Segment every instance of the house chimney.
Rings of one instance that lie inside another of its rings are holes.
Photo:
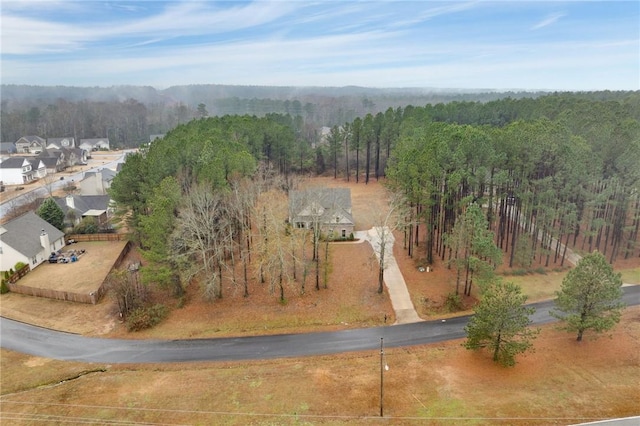
[[[70,209],[75,209],[74,203],[74,199],[72,195],[67,195],[66,198],[66,203],[67,207],[72,208]]]
[[[102,175],[102,169],[96,171],[95,178],[96,176],[96,194],[99,195],[103,195],[105,194]]]
[[[50,241],[48,235],[45,231],[43,228],[40,237],[41,245],[44,249],[45,250],[47,255],[49,254],[49,251],[51,251],[50,246]]]

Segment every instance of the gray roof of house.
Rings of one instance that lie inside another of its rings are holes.
[[[7,231],[0,235],[0,240],[4,244],[8,245],[20,253],[30,258],[41,252],[43,248],[41,244],[40,237],[42,230],[47,233],[51,242],[55,241],[63,237],[64,233],[42,219],[33,212],[29,212],[0,226]]]
[[[69,195],[69,197],[73,197],[74,211],[81,215],[90,210],[107,210],[111,199],[110,195]],[[67,203],[66,197],[55,197],[54,200],[61,208],[65,214],[65,216],[69,209]]]
[[[0,152],[15,153],[17,149],[14,142],[0,142]]]
[[[4,160],[0,163],[0,168],[7,169],[11,169],[22,168],[25,158],[23,157],[11,157]]]
[[[58,166],[58,158],[54,157],[45,157],[43,158],[39,158],[39,159],[45,166],[45,167],[50,169]]]
[[[325,210],[324,216],[329,217],[334,216],[336,212],[340,212],[343,216],[353,223],[351,211],[351,193],[349,188],[317,188],[300,191],[291,191],[289,195],[290,201],[291,216],[295,217],[306,207],[315,202],[320,204]]]
[[[102,176],[102,180],[106,182],[109,182],[116,176],[117,172],[107,168],[104,168],[99,170]],[[97,174],[97,172],[86,172],[83,179],[84,180]]]
[[[43,138],[36,135],[29,135],[27,136],[23,136],[19,139],[24,139],[30,143],[37,142],[41,144],[46,142],[47,141]]]
[[[59,149],[55,149],[51,148],[53,149],[45,149],[41,152],[38,154],[36,158],[49,158],[53,157],[54,158],[58,158],[62,155],[63,151],[63,150]]]

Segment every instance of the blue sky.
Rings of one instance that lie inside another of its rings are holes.
[[[242,85],[412,87],[553,90],[640,90],[640,1],[442,1],[340,1],[336,0],[256,1],[59,1],[1,0],[1,80],[3,84],[61,85],[85,86],[150,85],[158,88],[186,84],[233,84]]]

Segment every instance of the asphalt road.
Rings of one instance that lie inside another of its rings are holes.
[[[209,339],[175,340],[132,340],[93,338],[46,329],[0,317],[0,347],[19,352],[53,359],[103,363],[147,363],[270,359],[339,353],[379,349],[380,337],[384,338],[385,347],[397,347],[427,344],[465,337],[464,328],[470,316],[463,316],[450,319],[380,327],[329,332]],[[535,325],[555,321],[548,313],[553,306],[553,301],[535,303],[536,311],[531,318]],[[628,305],[640,305],[640,286],[625,286],[623,301]]]

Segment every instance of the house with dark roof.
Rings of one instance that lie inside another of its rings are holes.
[[[0,154],[3,155],[10,155],[14,154],[18,151],[14,142],[0,142]]]
[[[0,271],[7,271],[13,268],[18,261],[29,265],[32,269],[49,259],[50,254],[64,247],[64,233],[51,225],[33,212],[29,212],[0,226]]]
[[[94,172],[86,172],[83,178],[80,182],[80,193],[83,195],[106,195],[117,172],[107,168],[103,168]]]
[[[289,221],[294,228],[312,229],[316,226],[320,226],[321,232],[334,238],[348,238],[354,231],[354,221],[352,215],[351,194],[349,188],[318,188],[301,191],[291,191],[289,195]]]
[[[42,161],[36,158],[15,157],[11,157],[6,159],[0,159],[0,180],[6,185],[20,185],[46,176],[46,167]]]
[[[110,205],[111,199],[109,195],[75,195],[71,194],[64,197],[54,197],[55,201],[65,214],[65,222],[73,226],[81,222],[81,220],[87,217],[94,217],[98,226],[103,227],[107,225],[112,212]]]
[[[15,142],[17,153],[27,153],[36,154],[42,152],[46,147],[46,140],[38,136],[32,135],[28,136],[24,136],[19,139]]]
[[[66,157],[65,153],[61,150],[55,149],[46,149],[39,154],[38,154],[36,158],[40,159],[45,165],[48,174],[53,174],[61,171],[66,168]]]

